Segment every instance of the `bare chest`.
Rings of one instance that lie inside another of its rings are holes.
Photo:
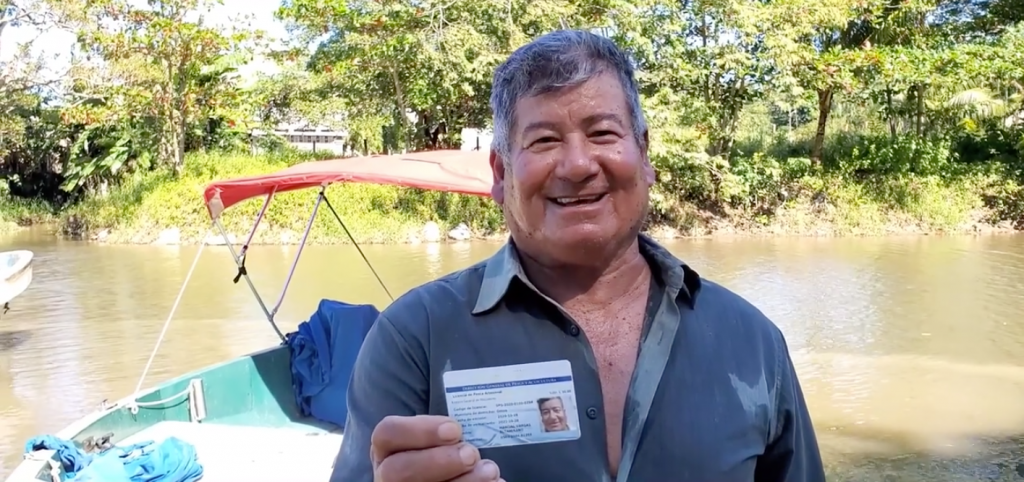
[[[612,473],[616,475],[621,455],[623,418],[627,394],[638,355],[640,337],[643,329],[646,312],[647,294],[645,289],[641,296],[631,297],[626,303],[577,318],[584,326],[584,330],[593,350],[597,364],[602,389],[608,457]]]

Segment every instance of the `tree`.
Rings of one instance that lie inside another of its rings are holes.
[[[29,0],[0,0],[0,59],[8,57],[7,61],[0,61],[0,159],[22,142],[26,117],[40,101],[39,96],[47,94],[49,88],[55,85],[59,76],[44,77],[45,61],[39,56],[33,55],[32,49],[35,44],[34,39],[18,44],[5,41],[4,35],[9,29],[20,27],[42,31],[55,27],[55,19],[45,5]]]
[[[183,166],[187,134],[190,125],[222,114],[238,96],[230,78],[237,67],[249,60],[251,44],[260,35],[240,31],[230,32],[208,24],[204,18],[213,4],[205,0],[150,0],[143,6],[124,0],[89,0],[79,4],[76,12],[79,42],[88,60],[77,66],[73,93],[74,101],[66,112],[68,121],[81,123],[92,128],[131,130],[133,134],[130,142],[138,144],[139,152],[155,148],[156,159],[180,172]],[[114,170],[127,159],[122,160],[106,167]],[[126,140],[122,152],[128,152]]]
[[[601,2],[565,0],[450,2],[435,1],[407,2],[290,0],[278,11],[278,16],[290,23],[303,38],[318,45],[308,67],[324,76],[322,95],[341,99],[345,106],[346,126],[353,135],[383,144],[398,150],[453,147],[459,144],[458,132],[464,127],[483,127],[489,123],[488,101],[493,70],[514,49],[533,37],[560,26],[589,27],[601,25],[603,8]],[[327,41],[316,42],[326,34]]]

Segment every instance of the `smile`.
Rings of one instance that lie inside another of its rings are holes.
[[[604,198],[606,193],[596,195],[573,197],[561,197],[550,199],[555,203],[561,206],[574,206],[598,202]]]

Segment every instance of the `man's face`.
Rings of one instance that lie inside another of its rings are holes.
[[[636,235],[646,214],[650,187],[654,181],[654,172],[647,157],[646,149],[637,142],[633,134],[631,114],[623,88],[614,74],[605,72],[578,86],[517,101],[514,127],[511,132],[510,172],[506,172],[501,158],[492,152],[491,161],[495,176],[494,198],[503,208],[508,226],[518,245],[568,264],[589,264],[594,262],[594,250]]]
[[[545,401],[540,407],[541,416],[545,431],[550,432],[564,431],[568,429],[564,408],[560,398],[556,398]]]

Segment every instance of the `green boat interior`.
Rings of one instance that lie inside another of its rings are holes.
[[[55,435],[30,440],[25,459],[15,470],[7,482],[86,480],[107,482],[112,464],[99,464],[97,460],[123,456],[111,448],[126,448],[146,443],[147,451],[130,453],[150,461],[160,459],[162,466],[109,482],[134,482],[166,475],[169,482],[193,481],[189,474],[200,474],[203,482],[328,481],[341,444],[347,413],[345,398],[349,378],[361,345],[380,312],[375,307],[324,299],[308,320],[299,324],[297,331],[281,336],[281,345],[178,377],[147,391],[140,391],[81,420]],[[117,461],[115,471],[123,470]],[[170,446],[160,444],[172,439]],[[277,331],[271,315],[268,319]]]
[[[328,481],[342,438],[342,427],[301,414],[293,386],[289,346],[280,346],[179,377],[138,398],[136,414],[129,399],[103,411],[58,435],[84,447],[94,440],[110,437],[110,443],[123,446],[145,441],[160,441],[172,436],[194,445],[203,469],[202,481],[223,482],[254,481]],[[21,465],[9,480],[54,481],[54,475],[66,480],[52,450],[31,454],[38,463]],[[37,469],[25,471],[34,465]]]

